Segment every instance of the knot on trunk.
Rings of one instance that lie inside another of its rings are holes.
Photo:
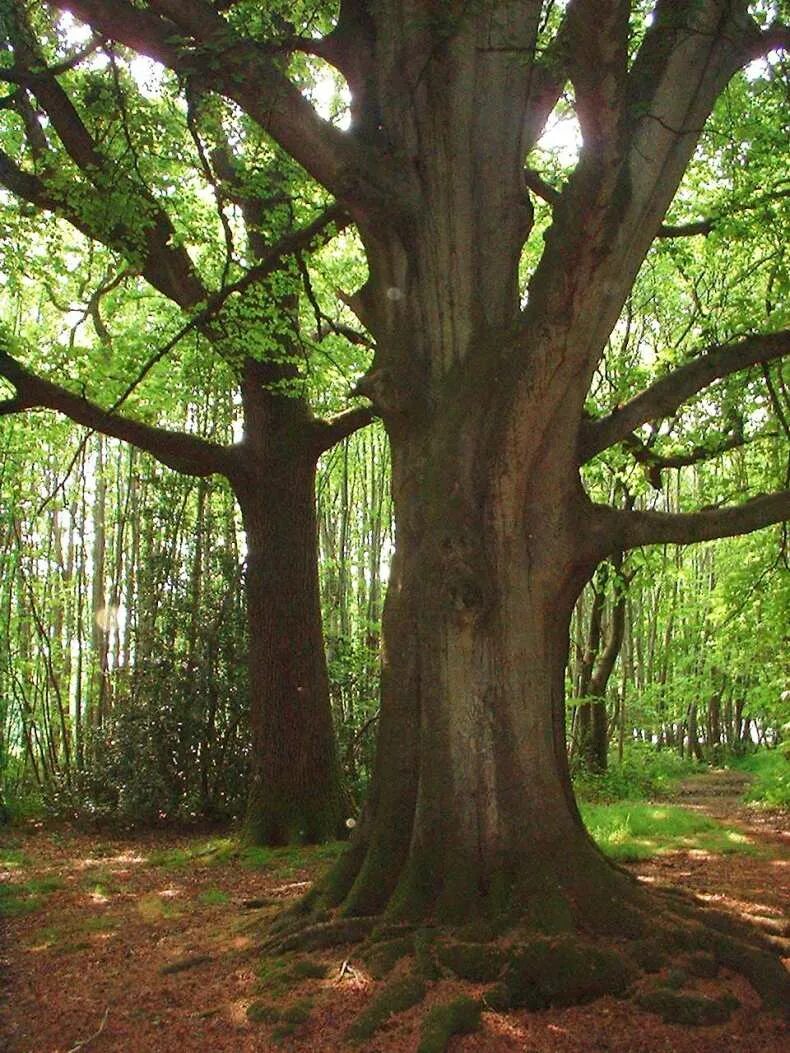
[[[483,560],[478,548],[461,536],[445,536],[441,543],[437,585],[439,594],[446,600],[451,608],[460,614],[480,616],[486,604],[485,579],[482,566]]]

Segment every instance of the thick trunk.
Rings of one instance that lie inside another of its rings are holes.
[[[304,409],[298,401],[264,395],[268,405],[265,423],[248,412],[246,424],[245,472],[233,483],[242,511],[247,541],[247,595],[249,630],[250,713],[252,734],[251,781],[246,819],[246,837],[250,842],[270,845],[328,840],[342,835],[347,807],[336,752],[323,641],[318,578],[315,499],[314,487],[318,449],[304,440]]]
[[[375,787],[357,839],[326,887],[327,899],[352,914],[385,912],[395,917],[458,920],[474,914],[527,916],[537,927],[575,924],[615,893],[623,878],[606,863],[584,829],[574,801],[567,766],[564,727],[564,678],[571,612],[589,569],[580,567],[574,556],[580,497],[570,476],[543,491],[543,472],[536,470],[525,493],[508,475],[504,461],[491,465],[495,486],[484,485],[487,474],[475,457],[454,464],[441,428],[417,444],[393,439],[393,481],[398,528],[398,550],[391,574],[384,619],[383,692]]]

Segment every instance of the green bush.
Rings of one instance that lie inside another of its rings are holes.
[[[790,742],[774,749],[764,749],[737,759],[731,764],[734,769],[745,772],[753,776],[753,780],[745,795],[745,800],[769,807],[790,807]]]
[[[573,772],[574,789],[578,798],[588,801],[610,801],[646,799],[659,797],[669,789],[674,781],[700,770],[701,766],[695,760],[682,758],[675,751],[657,749],[646,743],[634,743],[626,745],[622,762],[615,755],[610,757],[608,770],[601,774],[594,774],[581,768]]]

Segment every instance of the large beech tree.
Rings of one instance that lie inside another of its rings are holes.
[[[462,921],[484,910],[539,921],[548,914],[595,929],[641,902],[635,887],[603,859],[583,829],[568,780],[562,690],[572,606],[600,560],[655,541],[686,543],[753,530],[782,519],[790,507],[788,493],[756,496],[736,506],[669,515],[593,504],[582,485],[581,466],[723,376],[777,358],[789,348],[787,332],[752,334],[727,346],[711,347],[598,420],[584,414],[589,385],[646,253],[662,224],[714,102],[740,67],[787,40],[782,27],[760,28],[744,0],[658,0],[654,5],[616,0],[573,0],[564,6],[531,1],[343,0],[333,31],[320,38],[262,29],[257,1],[212,4],[201,0],[64,0],[59,4],[104,36],[128,45],[239,107],[331,193],[354,220],[366,251],[370,277],[350,301],[377,343],[373,366],[359,386],[383,419],[391,442],[397,541],[384,617],[383,693],[374,788],[354,842],[320,893],[322,901],[353,914]],[[526,290],[519,286],[519,263],[533,224],[532,190],[546,185],[525,167],[552,111],[569,85],[584,142],[578,160],[564,187],[552,193],[553,220]],[[345,133],[322,119],[290,76],[289,55],[317,55],[341,72],[351,92],[352,127]]]
[[[318,586],[315,487],[316,464],[321,454],[371,420],[370,409],[356,408],[326,419],[315,418],[298,377],[303,352],[296,309],[300,278],[293,259],[346,223],[337,206],[325,208],[300,225],[294,217],[293,199],[300,193],[281,170],[269,182],[266,169],[248,163],[249,136],[242,147],[231,143],[217,114],[205,114],[197,87],[185,88],[187,121],[177,122],[170,149],[182,152],[192,133],[195,166],[211,187],[227,253],[220,281],[213,283],[190,256],[168,211],[172,203],[149,186],[141,169],[127,94],[136,90],[131,78],[121,79],[117,55],[105,75],[111,112],[123,126],[122,153],[88,104],[79,66],[97,51],[97,40],[57,67],[47,66],[47,47],[37,36],[30,5],[13,3],[1,15],[7,53],[14,59],[0,74],[13,88],[4,102],[25,132],[18,157],[0,151],[0,182],[26,205],[63,217],[88,238],[105,244],[116,256],[119,276],[90,296],[90,314],[103,341],[111,338],[102,317],[102,296],[139,275],[187,316],[175,335],[148,359],[143,375],[188,333],[200,332],[208,350],[229,362],[239,381],[244,437],[228,448],[190,434],[157,427],[119,412],[118,403],[106,408],[23,366],[15,341],[0,333],[0,375],[15,388],[15,396],[0,403],[0,415],[45,408],[57,411],[92,430],[127,441],[179,472],[195,476],[225,475],[239,503],[247,541],[246,585],[250,642],[249,663],[253,748],[246,835],[253,842],[273,844],[331,839],[343,834],[349,806],[342,784],[333,731]],[[245,245],[235,255],[229,210],[233,205]],[[256,196],[249,187],[257,179],[261,189]]]

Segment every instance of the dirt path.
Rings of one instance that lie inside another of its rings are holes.
[[[343,970],[342,951],[326,956],[327,979],[309,981],[296,995],[314,999],[309,1019],[281,1044],[273,1043],[270,1027],[248,1021],[246,1010],[259,988],[257,945],[267,917],[329,864],[327,851],[279,853],[243,860],[221,841],[211,853],[204,838],[155,834],[107,838],[66,830],[30,829],[0,836],[0,873],[7,913],[4,920],[5,1010],[0,1032],[0,1049],[13,1053],[220,1053],[414,1053],[421,1009],[404,1013],[363,1046],[352,1046],[343,1035],[377,985],[354,960]],[[777,1017],[761,1012],[758,998],[745,981],[724,977],[742,1004],[726,1024],[694,1029],[667,1024],[628,1001],[605,998],[587,1006],[534,1013],[484,1014],[481,1032],[452,1040],[447,1053],[716,1053],[729,1047],[743,1053],[779,1053],[790,1048]],[[711,856],[686,850],[631,867],[644,881],[680,883],[733,912],[757,918],[775,932],[786,931],[788,862],[785,814],[755,812],[740,805],[744,777],[715,773],[683,784],[675,794],[676,802],[736,822],[762,848],[758,855]],[[427,1000],[446,1000],[454,985],[445,980],[430,992]],[[718,981],[694,981],[696,990],[716,994]]]
[[[750,781],[747,774],[728,770],[716,770],[681,781],[668,798],[672,803],[700,811],[741,830],[760,849],[760,854],[711,855],[695,851],[666,854],[628,868],[648,880],[680,885],[694,892],[713,905],[750,920],[770,933],[790,938],[790,813],[781,809],[761,809],[745,805],[742,799]]]

